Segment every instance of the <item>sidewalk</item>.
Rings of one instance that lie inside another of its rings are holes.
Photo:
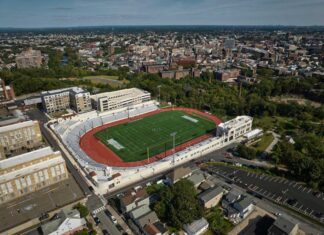
[[[271,133],[272,134],[274,138],[273,140],[265,150],[266,153],[271,153],[271,152],[274,147],[278,142],[280,137],[281,136],[276,133],[272,131],[268,131],[267,133]]]
[[[126,233],[130,235],[134,235],[134,234],[125,222],[115,210],[108,204],[107,203],[106,208],[111,214],[112,215],[115,217],[118,223],[123,229]]]

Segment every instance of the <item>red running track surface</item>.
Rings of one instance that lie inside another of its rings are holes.
[[[95,133],[104,129],[131,121],[139,119],[159,113],[174,110],[178,110],[183,111],[189,114],[193,113],[198,114],[207,118],[213,121],[218,126],[222,121],[218,118],[208,113],[205,113],[194,109],[186,108],[178,108],[167,108],[161,109],[148,113],[127,119],[125,119],[94,128],[82,136],[79,143],[82,150],[90,157],[97,162],[110,166],[119,167],[132,167],[145,165],[161,159],[171,155],[175,152],[181,151],[190,146],[196,144],[205,140],[211,136],[211,135],[206,134],[198,137],[180,145],[176,146],[175,150],[171,149],[157,155],[151,157],[147,160],[144,160],[132,162],[125,162],[116,154],[99,140],[94,136]]]

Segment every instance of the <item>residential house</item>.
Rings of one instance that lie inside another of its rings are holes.
[[[229,205],[237,201],[241,198],[241,193],[234,189],[232,189],[224,198],[222,201],[222,207],[225,208]]]
[[[152,211],[150,210],[152,209],[150,209],[148,204],[147,204],[145,205],[144,205],[137,207],[131,211],[129,212],[129,216],[135,221],[142,216]]]
[[[275,221],[272,226],[268,229],[268,235],[295,235],[298,233],[299,227],[298,223],[297,223],[294,221],[292,221],[283,216],[279,216]]]
[[[191,176],[190,175],[187,179],[193,183],[196,189],[197,188],[198,188],[200,184],[204,182],[205,180],[205,178],[204,173],[200,171],[198,171],[194,172]]]
[[[146,226],[145,225],[154,223],[158,221],[159,221],[159,219],[155,212],[153,211],[151,211],[146,214],[142,215],[141,217],[137,218],[136,222],[141,229],[142,229]]]
[[[181,167],[174,169],[172,172],[167,175],[167,181],[171,184],[173,184],[184,178],[185,178],[191,175],[192,173],[192,169],[188,167]]]
[[[185,232],[189,235],[197,235],[204,234],[207,230],[209,226],[209,224],[205,218],[201,218],[201,219],[193,221],[191,224],[185,224],[183,228]]]
[[[159,221],[154,223],[148,224],[145,225],[143,230],[145,235],[168,235],[169,233],[166,227]]]
[[[149,205],[150,201],[149,195],[147,194],[146,190],[141,188],[142,189],[134,190],[133,189],[129,191],[122,197],[120,201],[121,205],[121,209],[123,213],[128,212],[136,208],[137,207],[144,205]]]
[[[52,220],[42,225],[41,228],[43,234],[52,235],[69,235],[86,228],[86,221],[85,219],[80,217],[80,214],[78,210],[74,209],[72,210],[64,209],[58,213],[55,219]]]
[[[202,204],[205,208],[211,208],[217,205],[221,199],[223,195],[223,191],[224,192],[222,187],[214,187],[216,188],[211,188],[205,191],[198,196],[198,197]]]
[[[253,201],[251,197],[247,196],[248,197],[245,197],[241,200],[238,201],[233,204],[233,207],[238,211],[241,218],[244,218],[253,211],[254,207]]]

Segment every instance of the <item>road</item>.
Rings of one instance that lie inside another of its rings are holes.
[[[48,131],[48,130],[42,125],[48,121],[47,117],[40,110],[36,109],[31,110],[27,111],[27,115],[33,120],[38,120],[40,123],[40,128],[43,136],[48,144],[55,150],[60,150],[66,162],[67,167],[70,173],[71,173],[75,180],[88,198],[87,203],[88,208],[91,212],[105,207],[105,205],[99,197],[91,192],[89,188],[88,184],[80,173],[73,165],[68,158],[65,153],[61,150],[59,145]],[[110,234],[115,235],[119,235],[121,234],[116,227],[103,211],[99,211],[97,214],[99,219],[102,221],[100,225],[101,229],[106,229]]]
[[[102,222],[99,225],[102,230],[104,229],[108,231],[109,234],[114,235],[121,235],[121,233],[119,231],[110,219],[105,213],[104,211],[101,211],[96,214],[99,219]]]
[[[43,136],[48,144],[55,150],[61,150],[59,145],[58,144],[48,131],[48,130],[42,125],[48,121],[46,115],[37,109],[33,109],[28,111],[27,110],[27,115],[33,120],[38,120],[40,123],[40,129]],[[64,158],[66,162],[67,168],[81,188],[86,196],[91,194],[91,192],[89,189],[88,185],[84,180],[80,173],[78,172],[65,154],[64,151],[61,151],[62,155]]]
[[[272,165],[264,161],[254,160],[250,160],[237,157],[226,157],[225,155],[229,149],[230,149],[238,145],[239,144],[235,143],[221,149],[214,152],[206,155],[199,159],[198,161],[207,161],[212,159],[214,161],[234,163],[239,163],[243,165],[249,166],[262,167],[272,167]]]
[[[271,153],[271,152],[276,144],[278,143],[280,137],[281,136],[276,133],[272,131],[269,131],[267,132],[272,134],[274,138],[272,142],[270,144],[265,150],[266,153]]]

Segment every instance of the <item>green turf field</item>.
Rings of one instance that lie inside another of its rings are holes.
[[[153,156],[173,148],[173,138],[170,134],[176,132],[175,145],[179,145],[213,130],[215,128],[215,124],[211,121],[197,115],[190,115],[181,111],[167,111],[169,112],[164,112],[127,123],[111,127],[94,134],[99,139],[119,156],[123,161],[128,162],[137,161],[145,159],[149,156]]]

